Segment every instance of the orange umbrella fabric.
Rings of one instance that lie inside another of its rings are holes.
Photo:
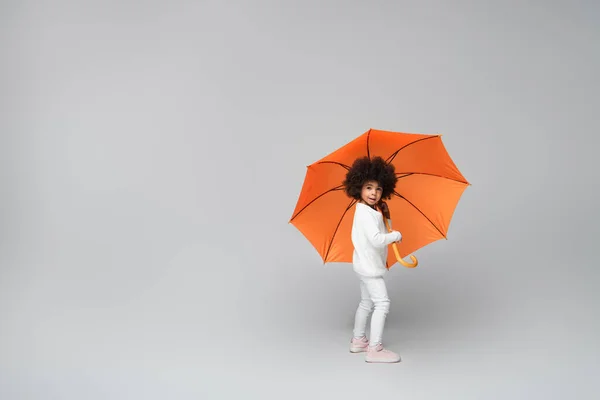
[[[351,231],[356,201],[345,194],[342,183],[349,168],[357,158],[367,156],[371,157],[379,156],[393,165],[399,179],[391,199],[386,201],[390,211],[393,229],[401,232],[403,237],[400,243],[395,244],[399,257],[404,257],[433,242],[445,238],[455,209],[466,187],[470,185],[455,165],[442,143],[441,135],[435,135],[395,132],[372,129],[325,157],[308,166],[300,195],[290,221],[306,238],[318,252],[324,263],[351,263],[354,248],[351,239]],[[388,256],[388,269],[398,260],[395,252],[389,251]],[[411,265],[401,260],[404,266]]]

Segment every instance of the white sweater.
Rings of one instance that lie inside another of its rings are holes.
[[[355,272],[360,275],[369,277],[382,276],[387,273],[386,263],[388,252],[388,245],[394,242],[401,240],[401,235],[398,231],[387,232],[381,213],[365,204],[358,202],[355,207],[355,212],[352,229],[351,237],[354,248],[353,257],[353,267]]]

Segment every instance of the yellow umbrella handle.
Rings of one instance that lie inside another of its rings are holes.
[[[417,258],[413,255],[409,255],[412,261],[412,263],[403,260],[399,253],[399,251],[396,243],[394,242],[392,245],[397,261],[404,266],[408,268],[413,268],[417,267],[418,263],[418,262]],[[391,232],[391,229],[388,222],[387,218],[383,217],[387,229]]]

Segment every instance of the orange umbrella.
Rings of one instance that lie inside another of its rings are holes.
[[[315,248],[325,263],[339,262],[351,263],[354,249],[351,240],[351,232],[356,200],[348,197],[345,193],[342,182],[355,159],[366,156],[372,157],[379,156],[393,165],[399,179],[391,199],[387,201],[394,229],[402,233],[402,241],[392,245],[394,251],[389,253],[387,263],[388,269],[397,261],[407,267],[416,267],[418,260],[411,254],[412,264],[402,258],[433,242],[446,237],[451,219],[462,194],[469,184],[460,172],[448,154],[439,135],[404,133],[371,129],[362,135],[318,161],[308,166],[303,185],[292,217],[289,222],[295,226]]]

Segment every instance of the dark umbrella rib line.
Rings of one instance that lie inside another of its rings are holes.
[[[317,164],[333,164],[338,165],[342,167],[347,170],[350,170],[350,167],[342,163],[333,161],[319,161],[321,162],[317,162]]]
[[[367,155],[369,159],[371,159],[370,148],[370,138],[371,130],[370,128],[367,134],[366,144],[367,150]]]
[[[395,174],[400,178],[404,178],[413,175],[423,175],[437,177],[449,180],[467,185],[471,185],[468,182],[436,174],[419,172],[400,172]]]
[[[439,137],[439,136],[435,135],[437,136],[430,136],[416,140],[403,146],[390,155],[386,161],[386,163],[391,163],[398,154],[399,152],[408,147],[412,145],[420,142],[425,140],[432,139]]]
[[[336,228],[333,234],[331,239],[327,250],[325,255],[323,259],[325,264],[332,246],[339,228],[343,220],[347,213],[353,206],[357,201],[358,200],[352,199],[342,215],[336,226]]]
[[[398,193],[399,192],[394,191],[394,195],[404,200],[405,201],[420,213],[423,217],[427,219],[432,226],[446,239],[447,239],[446,235],[432,222],[430,218],[425,215],[419,208],[403,196]]]
[[[320,198],[329,193],[341,190],[343,190],[344,186],[340,184],[340,186],[335,187],[324,192],[317,196],[312,200],[308,203],[294,215],[292,217],[289,222],[291,222],[301,213],[313,203]]]

